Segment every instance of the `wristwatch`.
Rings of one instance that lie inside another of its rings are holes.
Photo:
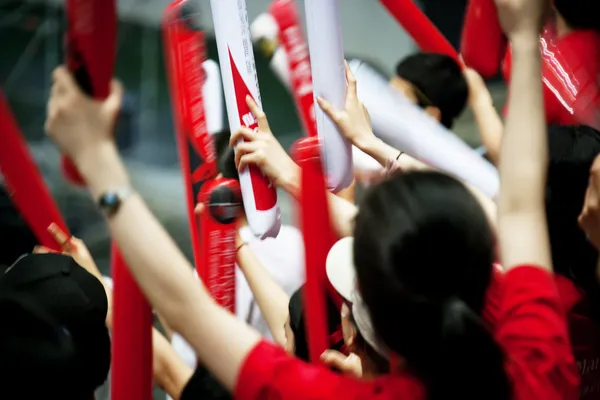
[[[131,188],[127,187],[103,193],[98,200],[98,208],[108,217],[115,215],[124,201],[136,192]]]

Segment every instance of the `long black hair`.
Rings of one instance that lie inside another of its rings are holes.
[[[463,184],[448,176],[435,172],[411,172],[393,178],[369,189],[360,205],[355,227],[354,258],[359,290],[370,312],[373,325],[378,336],[390,350],[404,358],[408,369],[425,383],[429,399],[509,399],[511,392],[509,382],[503,367],[504,355],[480,319],[493,269],[495,239],[485,214],[477,201]]]

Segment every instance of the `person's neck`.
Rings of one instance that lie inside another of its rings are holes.
[[[555,22],[556,20],[556,33],[558,37],[562,37],[572,32],[573,30],[565,20],[560,14],[556,13]]]

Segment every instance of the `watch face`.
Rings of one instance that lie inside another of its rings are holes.
[[[101,197],[100,203],[101,207],[108,210],[113,210],[118,206],[120,202],[120,198],[117,193],[107,193]]]

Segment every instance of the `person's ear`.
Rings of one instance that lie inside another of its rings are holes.
[[[441,121],[441,113],[440,109],[434,106],[428,106],[424,108],[425,112],[438,121]]]

